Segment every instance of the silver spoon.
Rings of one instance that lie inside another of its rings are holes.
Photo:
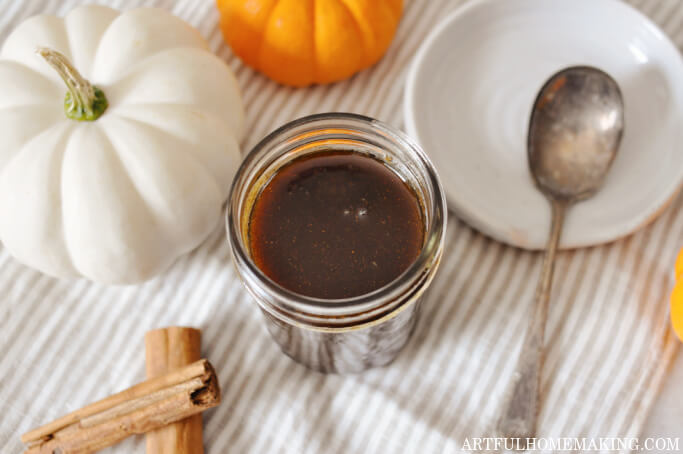
[[[498,422],[498,433],[501,437],[526,439],[535,437],[539,403],[540,377],[542,368],[544,335],[556,253],[567,208],[574,203],[591,197],[601,186],[617,152],[623,132],[623,99],[617,83],[607,74],[595,68],[583,66],[566,68],[552,76],[541,89],[533,106],[528,135],[528,158],[530,170],[537,187],[552,204],[552,223],[543,263],[530,325],[526,334],[514,376],[506,397],[501,418]]]

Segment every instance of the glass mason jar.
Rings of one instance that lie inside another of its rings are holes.
[[[233,182],[226,218],[226,226],[232,254],[239,276],[262,310],[269,332],[287,355],[313,369],[323,372],[357,372],[373,367],[386,365],[394,359],[411,335],[419,312],[421,296],[429,285],[439,265],[444,243],[447,213],[444,194],[435,170],[424,152],[402,132],[371,118],[347,113],[328,113],[305,117],[286,124],[265,137],[245,158]],[[388,166],[413,189],[420,203],[424,225],[424,243],[418,258],[397,279],[370,293],[346,299],[323,299],[301,295],[285,289],[267,277],[252,261],[249,248],[249,224],[251,211],[260,191],[277,171],[293,159],[322,150],[349,150],[371,156]]]

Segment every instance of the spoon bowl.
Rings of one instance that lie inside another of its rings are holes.
[[[612,77],[597,68],[581,66],[564,69],[552,76],[541,89],[535,102],[530,122],[528,141],[528,157],[531,174],[537,186],[546,196],[567,201],[583,200],[593,195],[602,184],[616,154],[622,136],[624,121],[623,115],[624,109],[621,91]]]

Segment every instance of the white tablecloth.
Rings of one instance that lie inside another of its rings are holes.
[[[0,247],[0,453],[21,452],[20,433],[144,379],[144,331],[167,325],[192,325],[204,330],[203,354],[217,366],[225,402],[205,415],[205,438],[207,453],[421,453],[458,452],[466,438],[487,435],[499,410],[501,395],[511,376],[532,301],[541,256],[507,247],[485,238],[451,216],[444,262],[425,302],[423,316],[413,339],[392,366],[353,376],[327,376],[312,372],[283,356],[265,331],[258,309],[236,280],[221,227],[197,250],[180,260],[165,274],[145,284],[132,287],[106,287],[82,281],[56,281],[18,264]],[[655,223],[628,239],[606,246],[560,254],[549,320],[540,435],[550,437],[638,437],[678,344],[668,326],[667,293],[671,286],[671,265],[683,238],[683,199],[678,198]],[[402,91],[406,66],[424,37],[444,15],[464,2],[456,0],[415,0],[408,2],[400,30],[387,55],[378,65],[343,83],[306,89],[283,88],[243,66],[223,42],[217,26],[218,15],[211,0],[120,0],[107,3],[123,9],[143,4],[166,7],[198,28],[219,56],[226,59],[237,73],[247,108],[248,136],[244,143],[245,150],[278,125],[305,114],[328,111],[350,111],[370,115],[402,128]],[[0,40],[24,17],[43,12],[66,13],[79,1],[0,0]],[[661,24],[679,46],[683,45],[683,4],[676,0],[631,1]],[[143,453],[142,437],[127,440],[108,452]]]

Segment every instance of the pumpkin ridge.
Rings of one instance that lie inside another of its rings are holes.
[[[259,51],[259,71],[267,74],[279,73],[273,80],[289,86],[303,87],[314,83],[317,71],[314,20],[314,0],[295,0],[286,4],[287,0],[276,0],[275,5],[261,31],[263,43]],[[299,44],[306,43],[310,44],[310,49],[305,44],[305,53],[300,49],[293,50],[287,45],[290,41]],[[299,12],[306,17],[291,18],[291,4],[298,4]],[[302,30],[302,21],[306,28],[311,28],[310,32]],[[280,35],[277,39],[271,40],[273,34]],[[294,73],[287,72],[294,67]],[[273,66],[273,61],[277,62],[277,66]],[[283,30],[287,31],[286,36]]]
[[[25,147],[34,141],[39,139],[51,129],[62,125],[62,119],[54,123],[35,134],[18,149],[16,151],[12,157],[6,161],[4,165],[0,169],[0,178],[13,161],[21,154]],[[63,134],[67,132],[65,131]]]
[[[225,126],[226,121],[223,117],[213,110],[207,110],[196,104],[192,104],[179,102],[172,102],[142,102],[136,103],[126,102],[125,106],[119,105],[114,108],[109,109],[108,113],[116,116],[138,121],[145,125],[150,125],[150,123],[145,122],[134,117],[125,111],[130,108],[137,107],[142,108],[149,107],[153,108],[158,107],[175,107],[186,108],[190,110],[201,110],[201,115],[214,119]],[[237,137],[239,136],[236,131],[230,131]],[[167,132],[175,137],[172,130]]]
[[[103,39],[107,34],[112,25],[120,18],[122,14],[119,11],[119,15],[107,25],[106,29],[100,34],[98,42],[93,54],[89,76],[92,83],[99,83],[94,80],[96,75],[96,69],[98,65],[98,58],[100,54],[100,50]]]
[[[208,52],[192,46],[179,46],[175,47],[170,47],[156,51],[144,57],[128,68],[125,72],[117,74],[117,78],[107,82],[106,84],[98,83],[91,79],[90,82],[101,87],[107,87],[119,82],[133,73],[139,70],[140,66],[147,63],[151,59],[168,52],[172,52],[180,50],[191,50],[201,54]],[[210,54],[217,58],[214,54]],[[218,59],[224,63],[222,59]]]
[[[223,118],[215,112],[211,111],[205,110],[198,105],[179,102],[174,102],[170,101],[166,102],[160,101],[162,102],[126,102],[125,105],[127,108],[134,107],[162,107],[167,106],[180,107],[184,107],[189,109],[202,110],[202,115],[210,116],[224,122]],[[115,113],[120,116],[125,116],[128,118],[135,119],[124,112],[122,114],[121,110],[125,108],[119,104],[115,109],[111,109],[110,113]]]
[[[70,11],[64,16],[60,18],[65,31],[67,43],[69,50],[69,59],[74,66],[86,79],[90,80],[93,72],[96,56],[103,37],[111,24],[121,15],[122,12],[104,5],[82,5],[76,7]],[[75,24],[69,24],[68,19],[74,20],[75,12],[83,12],[81,10],[85,10],[84,14],[93,14],[87,12],[88,9],[92,10],[93,7],[102,10],[108,10],[107,13],[115,13],[115,15],[106,25],[103,29],[99,30],[99,36],[97,36],[97,42],[93,49],[88,52],[92,52],[90,64],[85,66],[83,61],[79,61],[74,51],[76,47],[73,43],[76,43],[74,35],[76,35]]]
[[[71,64],[80,74],[83,77],[91,83],[93,84],[95,83],[89,80],[90,76],[89,75],[91,68],[83,68],[80,62],[76,62],[73,54],[74,44],[72,34],[69,28],[66,27],[66,17],[60,17],[61,26],[64,28],[67,42],[67,46],[69,51],[70,58],[67,58]],[[98,45],[99,47],[99,40]]]
[[[368,43],[366,34],[360,25],[360,21],[358,17],[354,12],[352,8],[348,6],[347,0],[338,0],[339,2],[349,14],[353,19],[356,31],[361,38],[364,45],[362,50],[363,54],[363,67],[367,67],[371,64],[370,60],[370,56],[368,54],[369,43]]]
[[[112,85],[119,82],[126,77],[130,77],[132,73],[139,71],[141,65],[149,64],[149,60],[156,58],[166,53],[180,51],[193,52],[199,55],[205,55],[207,51],[191,46],[179,46],[175,47],[168,47],[165,49],[161,49],[144,57],[128,68],[125,73],[123,73],[117,78],[112,80],[105,86]],[[225,64],[225,61],[210,53],[208,54]]]
[[[125,71],[120,71],[117,75],[121,74],[118,80],[140,64],[159,54],[170,50],[187,48],[204,51],[213,55],[205,39],[199,32],[186,22],[168,11],[159,8],[139,7],[122,12],[113,20],[108,25],[105,31],[102,33],[93,57],[92,70],[90,75],[92,84],[103,84],[97,77],[102,70],[100,68],[102,58],[108,58],[108,56],[102,57],[102,46],[105,39],[110,34],[110,30],[119,22],[127,18],[127,16],[136,14],[147,11],[157,14],[161,13],[169,16],[174,20],[191,30],[199,39],[201,46],[194,45],[194,43],[168,44],[147,54],[128,66]],[[107,81],[107,83],[112,83],[112,81]]]
[[[77,266],[73,258],[73,246],[69,240],[69,236],[67,235],[66,218],[64,215],[64,189],[63,178],[66,159],[65,160],[69,144],[73,138],[72,131],[70,131],[69,136],[62,144],[63,148],[61,154],[61,160],[59,172],[59,200],[60,204],[58,212],[59,212],[62,234],[62,242],[69,262],[74,270],[79,274],[84,275],[83,271]],[[75,129],[75,125],[70,125],[70,129]]]
[[[136,183],[132,179],[128,168],[121,157],[117,147],[109,134],[103,126],[102,128],[103,123],[93,123],[92,125],[98,132],[100,136],[108,145],[108,152],[112,154],[119,166],[118,172],[123,176],[136,198],[136,202],[145,206],[150,214],[150,218],[154,222],[156,231],[161,235],[165,234],[164,230],[159,225],[159,221],[154,211],[147,202]],[[157,273],[159,269],[166,269],[177,257],[177,253],[167,258],[158,255],[156,265],[144,270],[142,273],[143,277],[136,282],[145,281]],[[95,276],[91,273],[85,270],[81,270],[74,261],[75,268],[84,276],[95,281]],[[99,281],[111,284],[119,283],[120,279],[117,277],[108,281],[98,277]],[[176,245],[167,239],[164,242],[169,245]],[[65,244],[69,243],[65,235]],[[134,282],[126,281],[129,284]]]
[[[262,49],[264,37],[264,31],[262,30],[257,34],[258,40],[255,47],[257,50],[258,56],[255,60],[257,67],[256,69],[260,71],[263,66],[261,61],[262,55]],[[266,14],[265,21],[262,23],[267,27],[278,4],[280,0],[276,0],[278,1],[273,2],[269,10]]]
[[[157,125],[132,116],[129,112],[119,111],[114,113],[118,118],[138,124],[142,128],[152,129],[162,134],[171,136],[175,140],[184,144],[191,148],[197,145],[188,141],[183,137],[179,135],[173,130],[163,128]],[[132,104],[128,105],[137,107],[144,106],[153,106],[165,107],[171,105],[176,107],[183,108],[190,110],[196,110],[192,105],[177,103],[145,103],[143,104]],[[193,157],[207,174],[217,183],[218,178],[204,162],[195,153],[186,152],[186,154]],[[202,115],[209,118],[217,124],[221,124],[225,121],[213,112],[202,112]],[[232,134],[227,134],[226,136],[233,139],[238,146],[239,144]],[[218,191],[223,195],[226,191]],[[218,184],[215,186],[220,189]]]
[[[20,152],[23,147],[35,138],[63,121],[63,117],[61,115],[43,127],[30,134],[28,138],[21,143],[13,150],[14,152],[11,157],[7,160],[5,164],[2,164],[2,159],[0,159],[0,176],[3,170],[6,166],[12,160],[14,156]],[[26,104],[19,106],[8,106],[0,108],[0,112],[11,110],[16,112],[24,109],[28,110],[44,108],[42,104],[33,103],[31,104]]]
[[[389,0],[386,2],[389,6],[389,10],[394,14],[393,18],[397,21],[397,28],[402,15],[403,7],[403,1],[401,0],[397,0],[395,4],[391,1],[393,0]]]
[[[59,159],[60,168],[56,173],[57,182],[61,192],[62,182],[62,173],[61,169],[63,164],[67,145],[75,125],[66,123],[60,121],[54,124],[35,135],[18,149],[14,156],[7,161],[4,167],[0,168],[0,181],[4,174],[11,166],[12,162],[18,158],[26,149],[28,145],[35,141],[42,141],[46,133],[53,128],[60,128],[63,130],[58,132],[59,138],[54,144],[50,153],[54,156],[50,159]],[[66,265],[70,266],[69,274],[75,274],[80,272],[73,262],[70,252],[65,240],[65,232],[63,211],[61,206],[63,199],[60,192],[60,205],[53,214],[59,216],[59,224],[61,228],[61,232],[63,248],[61,255],[65,258],[61,265]],[[50,275],[60,277],[52,271],[49,272],[41,267],[40,271]],[[3,245],[15,256],[15,253],[8,244]],[[34,264],[30,264],[22,258],[21,262],[33,267],[37,266]],[[55,152],[59,154],[59,157],[54,157]]]
[[[63,94],[63,90],[64,86],[60,79],[54,80],[56,79],[51,78],[20,61],[7,58],[3,57],[0,53],[0,65],[6,65],[11,66],[13,65],[17,67],[30,72],[43,79],[55,87],[56,93],[54,94],[59,95]],[[9,105],[4,107],[10,107]],[[50,99],[52,96],[50,94]]]
[[[220,65],[221,67],[202,72],[204,76],[210,78],[220,71],[222,72],[220,82],[224,84],[220,88],[221,94],[226,94],[219,106],[213,104],[209,107],[197,99],[191,102],[159,101],[151,102],[147,101],[137,102],[130,99],[136,97],[140,93],[144,93],[137,84],[142,80],[144,85],[146,79],[135,80],[139,76],[143,76],[151,68],[158,68],[160,63],[146,59],[139,64],[148,66],[139,67],[135,64],[135,68],[124,76],[107,85],[100,85],[109,95],[110,104],[107,111],[114,112],[121,106],[129,106],[149,104],[167,105],[182,104],[200,110],[204,113],[209,112],[223,119],[223,122],[240,141],[244,138],[245,124],[243,105],[243,95],[239,89],[239,83],[228,65],[217,56],[193,47],[178,47],[154,54],[151,58],[168,59],[169,54],[177,60],[181,58],[186,64],[191,65],[201,64],[206,65]],[[239,106],[239,115],[229,112],[236,109],[230,106]],[[192,92],[201,93],[199,86],[195,84]],[[212,101],[220,99],[215,92]],[[190,83],[187,78],[182,78],[186,83]],[[230,90],[232,84],[237,90]],[[168,64],[167,60],[164,64]]]
[[[180,60],[194,66],[208,69],[180,74],[173,79],[180,83],[188,83],[193,80],[195,84],[186,95],[178,96],[174,90],[164,90],[159,95],[149,96],[147,88],[155,89],[156,77],[148,78],[147,69],[156,69],[154,74],[158,74],[159,60],[149,61],[148,65],[107,87],[111,102],[108,112],[112,115],[130,112],[129,117],[140,118],[134,112],[135,108],[173,106],[183,107],[196,112],[200,116],[207,115],[207,117],[220,119],[221,127],[228,133],[233,134],[238,144],[244,135],[244,113],[242,109],[242,95],[237,89],[237,82],[227,66],[218,58],[198,49],[185,48],[173,50],[163,55],[157,55],[164,62],[162,68],[172,68],[168,62]],[[214,79],[225,84],[212,91],[201,90],[202,82],[213,83]]]
[[[48,79],[52,80],[58,85],[62,83],[60,79],[49,66],[44,65],[40,58],[35,58],[34,52],[34,47],[23,47],[17,50],[17,42],[27,39],[33,42],[36,30],[30,30],[37,25],[43,30],[52,29],[47,35],[41,38],[46,42],[49,42],[52,46],[66,55],[68,59],[72,58],[62,18],[52,14],[42,14],[34,16],[28,18],[19,24],[5,39],[0,52],[0,59],[15,62],[28,67],[37,73],[42,75]],[[56,24],[60,24],[60,28],[53,29]],[[33,33],[28,34],[29,31]]]
[[[220,189],[213,173],[208,169],[205,163],[194,154],[183,151],[184,154],[192,158],[202,170],[206,174],[203,179],[211,181],[213,186],[217,193],[222,195],[225,192]],[[153,124],[145,122],[141,120],[119,114],[115,116],[124,122],[129,122],[134,123],[141,129],[151,130],[164,133],[164,135],[168,135],[167,131]],[[140,196],[143,203],[147,206],[149,206],[144,197],[140,193],[134,181],[130,178],[130,174],[126,172],[133,185]],[[173,140],[192,146],[192,144],[181,138],[173,134]],[[127,170],[127,167],[117,151],[117,157],[122,163],[122,167]],[[113,143],[107,134],[107,138],[113,146]],[[154,211],[151,207],[149,211],[154,212]],[[113,150],[117,149],[114,145]]]

